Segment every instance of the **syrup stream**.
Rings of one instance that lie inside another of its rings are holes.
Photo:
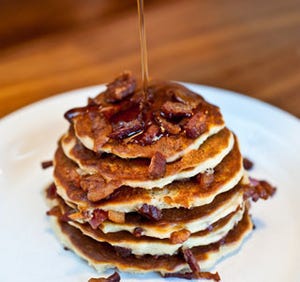
[[[147,95],[147,90],[149,78],[148,69],[147,46],[146,43],[145,20],[144,22],[144,0],[137,0],[138,11],[139,23],[140,46],[141,56],[141,63],[142,79],[142,83],[143,91],[146,98]]]

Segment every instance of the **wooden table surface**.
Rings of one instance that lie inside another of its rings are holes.
[[[247,1],[231,0],[223,1],[211,0],[165,1],[145,0],[150,76],[154,78],[178,80],[215,86],[232,90],[260,99],[283,109],[300,118],[300,0],[257,0]],[[135,0],[94,0],[80,1],[67,0],[23,1],[22,0],[1,1],[0,19],[0,118],[23,106],[44,98],[69,90],[85,86],[108,82],[123,70],[131,70],[140,76],[140,64],[136,4]]]

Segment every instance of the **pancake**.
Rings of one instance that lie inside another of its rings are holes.
[[[172,255],[178,251],[180,247],[190,248],[197,246],[209,245],[220,240],[242,219],[245,209],[244,204],[242,207],[213,223],[207,229],[191,234],[185,242],[176,243],[169,239],[158,239],[145,236],[137,237],[127,232],[122,231],[113,233],[108,233],[106,234],[99,229],[93,229],[88,223],[82,224],[72,220],[67,222],[73,226],[79,229],[83,234],[88,236],[99,242],[106,242],[114,246],[130,249],[133,254],[138,255],[143,255],[147,254],[156,255]],[[60,199],[52,202],[50,206],[54,207],[58,206],[63,214],[70,212],[70,208]]]
[[[170,238],[172,233],[184,229],[188,230],[193,233],[206,229],[213,223],[234,211],[239,207],[243,205],[244,200],[243,198],[244,190],[242,186],[238,186],[227,192],[218,195],[212,203],[190,209],[178,208],[167,209],[161,210],[162,214],[162,218],[160,220],[156,221],[145,220],[145,218],[136,213],[132,213],[126,214],[126,218],[125,223],[118,223],[110,221],[104,221],[99,228],[105,233],[116,232],[124,230],[133,233],[136,227],[142,228],[144,235],[156,238]]]
[[[62,150],[58,149],[56,153],[56,164],[54,174],[55,182],[58,194],[66,201],[75,204],[81,210],[85,210],[89,209],[91,211],[97,208],[105,210],[113,210],[121,212],[129,212],[137,210],[144,204],[153,205],[160,209],[179,207],[190,208],[210,203],[214,199],[216,195],[229,190],[235,186],[241,179],[244,173],[241,156],[237,140],[235,140],[234,146],[228,155],[224,158],[220,164],[214,168],[214,177],[212,182],[209,187],[202,187],[196,179],[191,179],[183,181],[175,181],[162,188],[145,189],[126,186],[121,187],[117,190],[111,196],[96,203],[90,202],[87,198],[86,194],[80,187],[80,176],[77,165],[63,154]]]
[[[178,97],[183,101],[192,105],[194,114],[201,110],[206,113],[206,121],[207,129],[198,138],[194,139],[188,138],[182,130],[179,134],[173,135],[163,136],[156,142],[147,146],[143,144],[131,142],[127,139],[121,142],[108,137],[104,144],[97,142],[97,140],[103,140],[103,132],[102,127],[106,128],[105,133],[110,132],[109,125],[105,116],[100,114],[109,111],[117,111],[109,120],[118,120],[127,121],[136,118],[138,114],[137,108],[141,93],[136,92],[130,100],[130,104],[127,100],[116,105],[107,102],[106,95],[101,94],[93,99],[96,104],[102,106],[98,117],[85,113],[72,119],[76,135],[82,144],[87,148],[93,151],[111,153],[122,158],[151,158],[156,152],[160,152],[165,155],[167,162],[172,162],[178,159],[192,150],[197,150],[202,143],[210,136],[221,130],[225,125],[221,114],[219,108],[206,102],[200,95],[194,93],[185,87],[175,83],[163,83],[159,84],[152,84],[149,89],[154,95],[151,107],[148,111],[153,113],[160,112],[162,105],[166,102],[174,99],[174,95]],[[96,123],[97,119],[101,119]]]
[[[93,155],[88,151],[74,138],[69,135],[63,137],[61,143],[62,148],[66,156],[78,164],[85,174],[96,174],[105,179],[108,184],[112,179],[117,187],[124,185],[149,189],[156,187],[161,188],[173,181],[192,177],[199,173],[203,172],[207,169],[212,168],[219,164],[222,160],[231,150],[234,144],[234,138],[232,133],[226,127],[218,133],[207,139],[198,150],[194,150],[185,155],[179,160],[175,162],[166,164],[166,171],[164,177],[157,179],[152,179],[149,175],[149,168],[150,162],[146,159],[135,159],[127,160],[118,158],[109,154],[100,156]]]
[[[149,272],[156,271],[162,273],[169,273],[190,271],[189,267],[181,255],[173,255],[153,256],[149,255],[139,256],[130,255],[125,257],[120,256],[110,244],[96,241],[89,237],[82,234],[81,231],[67,223],[60,221],[55,217],[52,217],[53,226],[55,232],[65,246],[87,261],[91,265],[101,272],[108,268],[112,268],[116,267],[120,270],[134,272]],[[235,251],[240,247],[243,241],[252,229],[252,223],[247,211],[241,220],[224,238],[217,242],[206,246],[193,247],[191,250],[193,254],[200,266],[202,271],[210,270],[216,263],[219,260],[226,255]]]

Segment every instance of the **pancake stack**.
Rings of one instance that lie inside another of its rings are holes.
[[[54,183],[47,189],[46,197],[51,208],[48,213],[52,219],[55,231],[63,244],[100,271],[113,267],[123,271],[138,272],[156,271],[167,277],[172,276],[186,278],[205,278],[219,280],[219,275],[208,272],[220,258],[237,249],[252,229],[252,223],[249,215],[250,199],[267,198],[276,191],[267,182],[250,179],[245,172],[237,138],[226,126],[218,107],[208,103],[201,96],[178,84],[167,82],[152,82],[146,92],[137,88],[135,78],[128,72],[122,74],[109,84],[104,92],[93,98],[89,98],[87,106],[70,110],[64,115],[70,124],[68,131],[60,138],[54,158]]]

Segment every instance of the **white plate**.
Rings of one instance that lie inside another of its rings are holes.
[[[57,140],[66,129],[68,125],[61,115],[71,107],[84,105],[88,96],[95,96],[104,86],[98,86],[77,90],[44,100],[24,108],[0,120],[0,239],[0,281],[7,282],[11,281],[34,282],[46,281],[73,282],[82,282],[99,275],[83,261],[70,252],[63,249],[51,230],[48,219],[45,213],[47,209],[42,194],[44,189],[51,181],[51,169],[41,170],[40,162],[51,159],[55,149]],[[219,271],[224,282],[283,281],[300,281],[300,219],[300,190],[299,186],[300,152],[300,124],[298,119],[272,106],[232,92],[214,88],[189,84],[189,86],[204,96],[211,102],[220,106],[229,127],[235,131],[239,136],[243,153],[256,163],[251,175],[267,179],[278,187],[278,191],[274,198],[266,202],[261,201],[253,205],[252,215],[257,228],[238,252],[222,260],[217,266],[215,270]],[[122,273],[122,281],[165,281],[155,274],[134,276]]]

